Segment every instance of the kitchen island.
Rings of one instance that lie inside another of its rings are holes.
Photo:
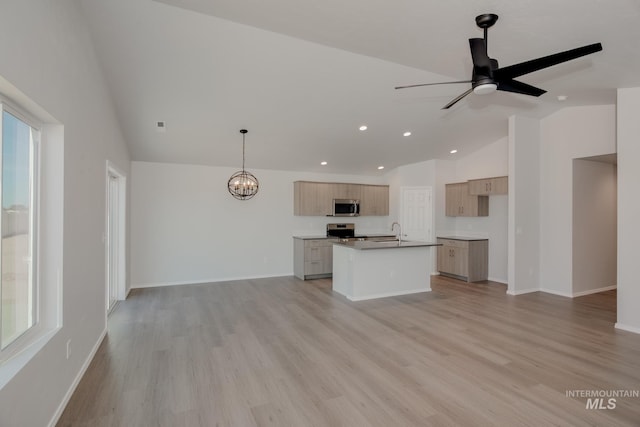
[[[432,247],[440,245],[435,243],[412,241],[357,241],[353,242],[334,242],[333,247],[333,290],[343,295],[352,301],[356,301],[430,291],[431,259],[430,252]]]

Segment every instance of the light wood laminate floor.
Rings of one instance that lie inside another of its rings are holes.
[[[567,397],[567,390],[640,390],[640,336],[614,329],[616,298],[615,291],[572,299],[541,293],[513,296],[505,295],[506,286],[490,282],[470,284],[438,276],[432,279],[433,292],[352,303],[331,291],[331,279],[302,282],[292,276],[201,285],[180,286],[135,290],[111,315],[108,334],[57,425],[62,426],[525,426],[640,425],[640,398],[617,398],[615,409],[586,409],[587,398]]]

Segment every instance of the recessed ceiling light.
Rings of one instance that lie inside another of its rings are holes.
[[[406,137],[411,136],[411,132],[407,131],[408,132],[404,132],[403,135],[404,136]]]
[[[326,161],[322,161],[321,164],[321,165],[325,166],[323,165],[327,165],[327,162]]]
[[[383,170],[384,168],[384,166],[378,166],[378,170]]]
[[[565,95],[560,95],[557,97],[558,101],[565,101],[569,98]]]
[[[364,131],[367,130],[367,126],[365,125],[361,125],[359,128],[360,131]]]
[[[459,150],[456,149],[454,149],[449,152],[452,154],[458,153],[456,152]]]

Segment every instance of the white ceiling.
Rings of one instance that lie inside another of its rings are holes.
[[[640,86],[640,3],[636,0],[519,0],[467,1],[407,0],[325,0],[321,2],[291,0],[81,0],[133,160],[241,167],[241,128],[248,128],[246,169],[272,169],[377,175],[379,164],[389,168],[435,158],[451,159],[450,149],[457,148],[459,157],[507,135],[507,119],[513,113],[540,118],[568,105],[614,103],[616,87]],[[473,18],[488,11],[501,16],[489,33],[489,54],[504,66],[601,41],[604,51],[519,78],[549,92],[539,98],[501,92],[481,97],[471,94],[448,111],[440,108],[470,86],[462,84],[425,87],[395,91],[393,86],[416,83],[470,79],[471,70],[468,37],[483,37]],[[157,121],[166,121],[166,132],[157,132]],[[556,96],[565,94],[570,98],[562,104]],[[364,133],[357,129],[362,123],[369,127]],[[413,133],[409,138],[401,135],[407,130]]]

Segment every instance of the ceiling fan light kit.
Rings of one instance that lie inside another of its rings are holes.
[[[496,91],[498,86],[494,83],[483,83],[477,85],[473,87],[473,92],[478,95],[484,95],[492,93]]]
[[[471,88],[461,94],[442,108],[447,110],[472,92],[479,95],[484,95],[492,93],[497,90],[538,97],[547,91],[516,80],[515,78],[546,68],[584,56],[603,50],[601,43],[597,43],[565,51],[513,65],[500,68],[497,60],[489,57],[487,49],[488,43],[488,29],[496,23],[499,15],[489,13],[480,15],[475,18],[477,26],[483,29],[483,38],[476,38],[468,39],[473,63],[472,80],[417,84],[397,87],[394,89],[402,89],[415,87],[448,84],[471,83]]]

